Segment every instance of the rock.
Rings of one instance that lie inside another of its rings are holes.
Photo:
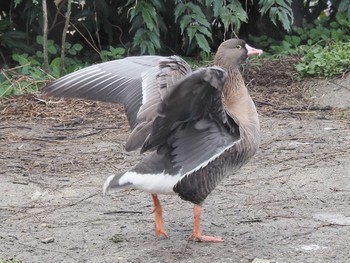
[[[123,236],[120,234],[115,234],[109,239],[113,242],[116,243],[123,242],[124,240]]]
[[[45,244],[52,243],[54,242],[54,238],[52,237],[47,237],[49,238],[45,238],[40,241]]]

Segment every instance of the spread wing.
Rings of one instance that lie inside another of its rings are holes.
[[[173,84],[191,72],[190,66],[183,60],[176,56],[167,57],[155,56],[139,56],[137,57],[129,57],[122,59],[103,63],[91,66],[67,75],[47,85],[43,90],[49,95],[59,97],[68,97],[83,98],[108,102],[123,104],[132,131],[126,144],[126,150],[134,150],[140,147],[150,132],[150,129],[158,108],[165,95],[172,89]]]
[[[157,149],[159,154],[168,156],[171,160],[172,166],[181,168],[181,174],[185,174],[208,162],[213,157],[219,155],[229,147],[239,140],[239,130],[238,126],[233,119],[229,117],[224,108],[222,101],[222,91],[226,77],[226,72],[218,67],[210,67],[197,70],[186,77],[176,84],[171,92],[168,93],[160,106],[158,115],[152,125],[152,130],[145,142],[141,150],[142,152]]]

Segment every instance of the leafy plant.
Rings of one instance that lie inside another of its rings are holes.
[[[309,76],[322,76],[331,77],[336,75],[343,74],[350,71],[350,42],[345,43],[341,42],[334,42],[336,43],[329,44],[325,47],[318,45],[313,46],[306,51],[306,55],[301,58],[301,62],[297,65],[296,64],[296,69],[302,77]]]
[[[102,50],[100,53],[100,57],[103,62],[111,60],[118,59],[122,58],[126,51],[125,48],[115,48],[111,46],[110,46],[108,50]]]
[[[329,16],[324,16],[316,20],[312,26],[301,28],[294,28],[291,35],[286,35],[282,41],[278,42],[265,36],[258,37],[250,36],[250,38],[253,42],[258,43],[261,47],[270,48],[271,53],[287,55],[298,55],[302,61],[296,65],[296,69],[301,77],[310,76],[320,76],[329,77],[345,73],[350,70],[350,22],[347,18],[347,14],[338,11],[333,22]]]
[[[293,14],[291,6],[292,2],[292,0],[259,0],[259,4],[260,10],[262,14],[266,14],[268,13],[271,20],[275,25],[277,25],[277,21],[281,22],[284,29],[288,31],[290,31],[293,23]]]
[[[50,78],[51,77],[40,68],[41,63],[31,56],[27,54],[14,54],[12,58],[20,64],[20,65],[14,68],[8,69],[2,68],[0,76],[0,97],[12,95],[18,95],[26,93],[31,93],[38,90],[45,85]]]
[[[175,21],[179,22],[182,36],[183,34],[189,46],[193,43],[193,39],[195,39],[198,46],[204,51],[208,53],[210,52],[209,42],[208,41],[212,40],[212,37],[210,24],[207,20],[205,15],[199,5],[197,5],[191,2],[184,3],[179,1],[174,11],[175,15]]]
[[[60,77],[60,65],[59,48],[52,40],[48,40],[48,50],[50,57],[50,74],[48,74],[42,70],[43,58],[43,52],[39,50],[33,55],[26,53],[14,53],[12,56],[13,61],[17,62],[18,66],[10,69],[2,68],[0,76],[0,96],[18,95],[39,90],[51,79]],[[65,74],[70,73],[79,69],[87,65],[86,63],[83,63],[78,59],[67,56],[65,59]],[[78,44],[71,45],[69,42],[65,44],[66,53],[71,56],[78,54],[83,49],[82,45]],[[42,45],[43,36],[36,36],[37,44]]]
[[[261,47],[270,48],[271,52],[288,55],[298,55],[302,56],[307,53],[308,48],[317,45],[324,47],[333,42],[350,42],[350,23],[347,19],[346,14],[337,12],[335,21],[330,21],[330,17],[325,17],[321,19],[317,19],[312,27],[304,27],[306,28],[297,27],[293,29],[290,35],[286,35],[282,41],[278,42],[266,36],[262,36],[258,37],[249,35],[249,39]]]
[[[165,29],[165,26],[160,16],[157,15],[157,11],[159,11],[162,3],[158,0],[129,0],[125,6],[133,5],[130,9],[130,17],[131,27],[130,31],[134,31],[135,33],[132,46],[140,49],[141,54],[149,53],[150,54],[155,54],[156,50],[159,50],[161,46],[160,41],[160,28]]]
[[[335,1],[335,3],[337,6],[339,12],[344,13],[347,17],[347,21],[350,22],[350,2],[347,0],[341,0],[339,1]]]
[[[230,25],[234,32],[238,32],[242,24],[248,22],[247,12],[243,9],[242,4],[238,0],[224,1],[220,1],[212,0],[213,12],[213,14],[215,18],[219,18],[223,25],[225,30],[225,33],[229,31]],[[234,35],[230,35],[231,38]]]

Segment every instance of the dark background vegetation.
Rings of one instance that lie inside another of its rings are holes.
[[[0,96],[21,93],[14,88],[18,75],[29,76],[37,81],[34,90],[41,87],[41,80],[47,78],[45,72],[56,78],[90,64],[118,58],[129,55],[154,54],[168,55],[173,54],[206,60],[210,60],[211,52],[225,39],[238,36],[271,54],[279,53],[300,56],[302,65],[298,65],[297,69],[301,76],[310,75],[318,75],[331,76],[335,74],[342,74],[349,70],[350,58],[346,54],[350,54],[350,0],[227,0],[223,1],[209,0],[186,1],[181,0],[56,0],[1,0],[0,5],[0,65],[3,70],[0,79],[3,86],[0,90]],[[324,71],[319,69],[322,60],[327,59],[327,56],[334,57],[334,49],[341,58],[341,70],[334,73],[331,69]],[[310,48],[317,51],[310,57]],[[318,60],[310,67],[309,61]],[[47,17],[47,31],[45,31],[45,21]]]

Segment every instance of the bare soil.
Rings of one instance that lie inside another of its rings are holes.
[[[202,227],[204,233],[225,237],[225,242],[214,244],[191,242],[187,240],[193,226],[192,205],[175,196],[160,196],[164,209],[164,216],[169,239],[154,237],[154,231],[151,196],[136,190],[122,190],[103,197],[101,191],[103,182],[110,174],[126,170],[134,165],[140,158],[139,153],[126,153],[123,146],[128,134],[128,126],[121,107],[114,105],[78,100],[61,100],[48,98],[38,94],[0,99],[0,258],[12,257],[24,262],[230,262],[279,263],[312,262],[343,263],[350,262],[350,109],[348,104],[342,105],[350,99],[350,76],[339,81],[338,89],[318,90],[327,82],[318,83],[314,81],[250,87],[260,113],[262,145],[257,155],[236,174],[224,180],[208,198],[203,206]],[[340,89],[342,93],[337,103],[330,105],[325,101],[320,102],[319,98],[336,97]]]

